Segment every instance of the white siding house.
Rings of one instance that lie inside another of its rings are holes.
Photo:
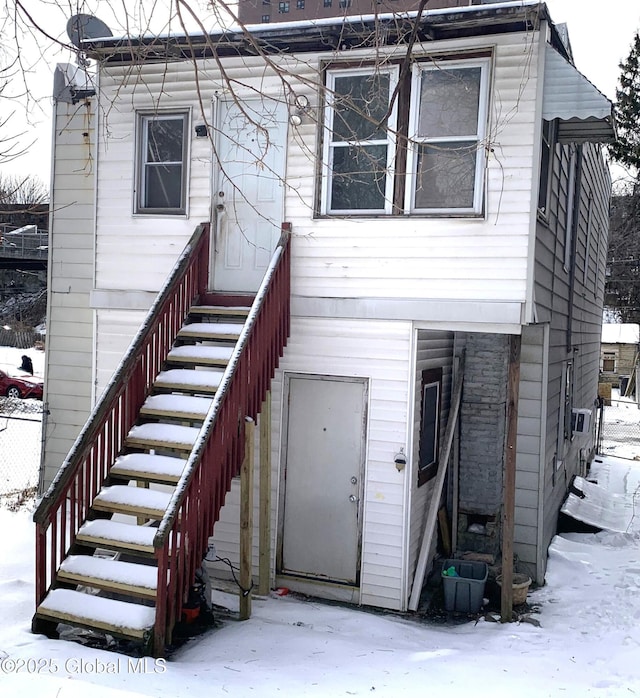
[[[434,557],[443,553],[436,536],[424,541],[425,522],[433,508],[445,507],[456,553],[490,553],[499,564],[503,540],[505,442],[517,444],[513,546],[520,568],[541,584],[558,511],[573,475],[584,472],[594,451],[594,435],[571,432],[571,409],[592,409],[597,395],[609,180],[599,144],[614,138],[610,103],[579,73],[544,4],[527,0],[426,12],[410,54],[394,18],[326,20],[303,27],[279,25],[252,27],[254,46],[233,33],[149,44],[111,39],[91,41],[84,49],[97,63],[96,95],[82,100],[82,120],[76,107],[58,100],[52,203],[52,251],[46,393],[49,415],[43,460],[43,481],[49,483],[198,223],[212,221],[209,289],[236,294],[255,292],[270,258],[281,222],[291,223],[291,332],[271,386],[271,530],[270,583],[319,596],[407,611],[422,546]],[[212,536],[219,556],[239,562],[239,483],[234,482]],[[464,380],[460,414],[444,491],[435,490],[436,473],[447,467],[441,452],[456,378]],[[519,380],[515,396],[507,390],[510,340],[520,337]],[[508,433],[508,410],[514,398],[518,410],[517,433]],[[257,501],[253,569],[259,570]]]

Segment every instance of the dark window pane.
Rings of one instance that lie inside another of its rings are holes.
[[[443,137],[476,135],[478,127],[478,115],[480,91],[481,67],[448,69],[444,64],[441,69],[422,71],[418,136],[423,137]]]
[[[424,468],[436,462],[437,458],[438,424],[439,400],[439,384],[432,384],[424,387],[423,393],[422,414],[422,421],[420,441],[420,468]]]
[[[415,208],[422,209],[445,208],[473,208],[475,175],[477,152],[476,142],[470,144],[456,143],[421,144],[418,148],[418,156],[416,182]]]
[[[183,130],[184,124],[183,119],[167,119],[149,120],[147,123],[147,162],[182,162],[183,140]]]
[[[338,147],[333,149],[333,174],[331,188],[331,202],[330,206],[332,210],[384,210],[385,200],[387,145],[382,145],[376,146],[360,146]]]
[[[389,105],[389,74],[370,74],[368,75],[336,77],[334,87],[334,102],[333,141],[359,141],[375,139],[386,139],[387,113]]]
[[[323,5],[325,8],[333,6],[332,5],[332,0],[324,0],[324,4]]]
[[[182,164],[179,165],[147,165],[146,169],[145,188],[143,206],[145,208],[166,209],[183,209],[182,196]]]

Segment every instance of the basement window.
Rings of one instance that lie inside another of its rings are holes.
[[[418,485],[421,486],[436,476],[438,467],[439,437],[441,402],[442,376],[442,368],[422,371],[422,380],[421,419],[419,449]]]

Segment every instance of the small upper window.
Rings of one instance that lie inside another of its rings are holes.
[[[139,155],[137,185],[136,213],[169,214],[184,214],[186,210],[187,140],[188,128],[188,112],[147,115],[139,115]]]
[[[291,4],[287,1],[280,1],[279,4],[278,9],[279,13],[289,13],[290,5]]]

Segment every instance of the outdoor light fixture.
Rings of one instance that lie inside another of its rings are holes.
[[[291,107],[289,120],[291,124],[296,127],[300,126],[303,121],[303,117],[308,114],[309,106],[309,99],[304,95],[295,95]]]

